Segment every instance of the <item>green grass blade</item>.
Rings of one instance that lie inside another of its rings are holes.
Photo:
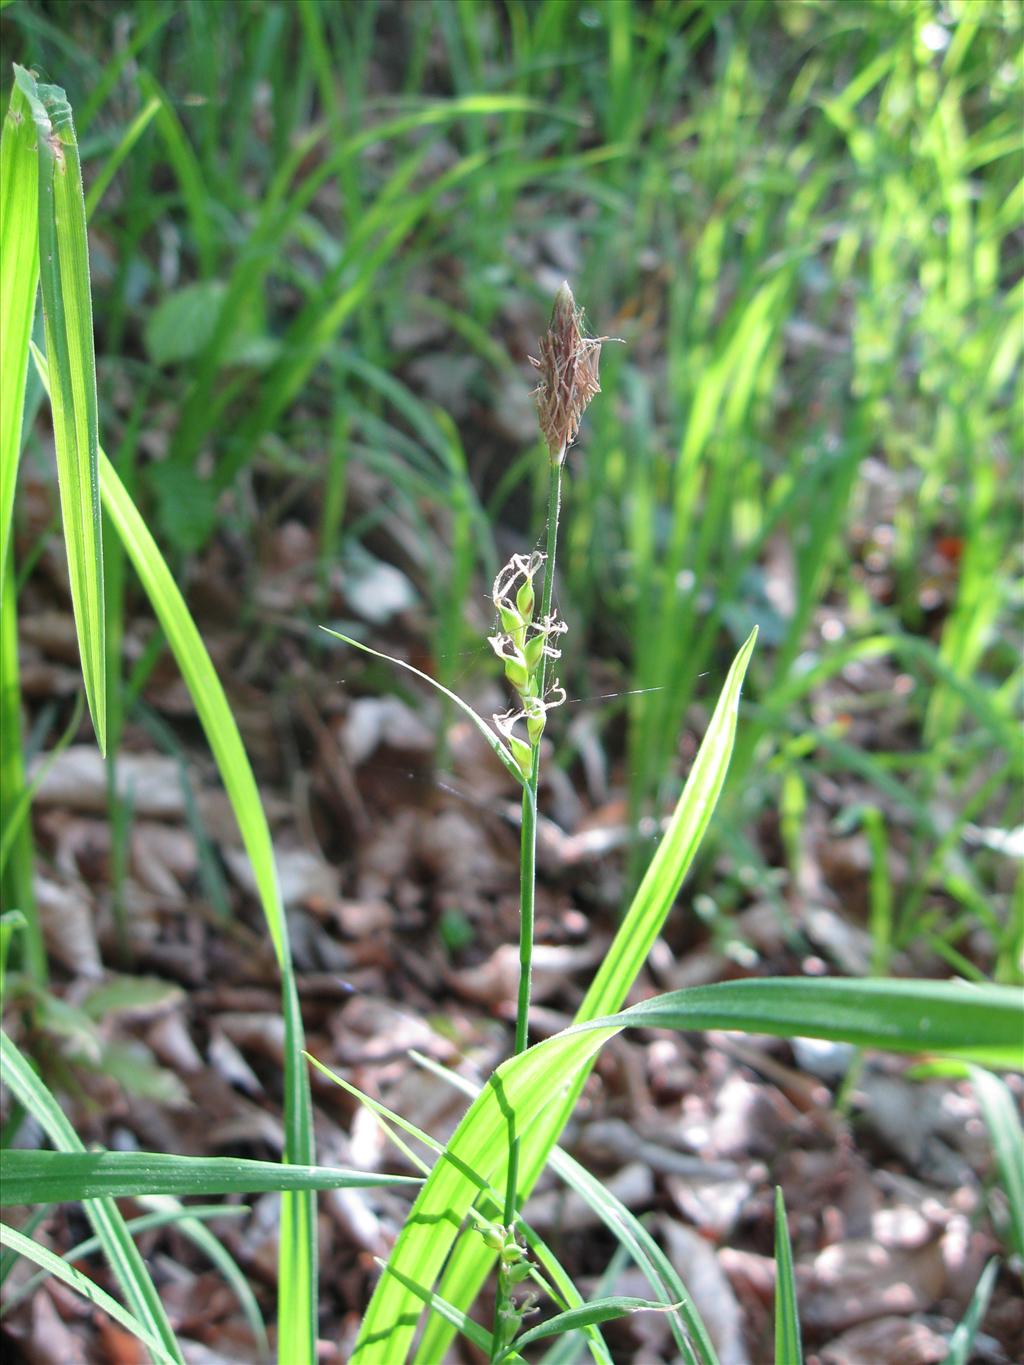
[[[1018,1256],[1024,1257],[1024,1134],[1012,1095],[1003,1080],[976,1066],[970,1068],[970,1076],[991,1140],[1000,1181],[1009,1209],[1008,1241]]]
[[[264,914],[281,973],[285,1030],[285,1108],[286,1160],[297,1165],[313,1165],[314,1141],[308,1079],[302,1062],[303,1030],[269,828],[249,762],[231,710],[205,647],[181,595],[153,539],[109,461],[102,456],[102,487],[104,502],[144,586],[188,686],[231,802],[254,873]],[[312,1361],[315,1350],[316,1283],[315,1194],[296,1192],[283,1195],[279,1271],[279,1358],[283,1363]]]
[[[782,1190],[776,1186],[775,1197],[775,1255],[776,1275],[775,1298],[775,1365],[802,1365],[803,1359],[792,1254]]]
[[[31,1261],[62,1281],[105,1312],[145,1345],[157,1360],[173,1365],[182,1358],[167,1351],[157,1336],[90,1279],[51,1251],[4,1224],[0,1224],[0,1244]]]
[[[160,1356],[184,1365],[183,1357],[149,1272],[125,1224],[123,1217],[112,1199],[99,1199],[84,1205],[85,1213],[102,1245],[112,1271],[131,1310],[151,1336],[161,1344]],[[63,1153],[83,1153],[83,1145],[53,1096],[36,1075],[25,1057],[4,1032],[0,1031],[0,1067],[6,1084],[14,1096],[39,1123],[55,1147]]]
[[[399,658],[382,653],[348,636],[322,626],[321,631],[363,652],[410,672],[429,684],[460,709],[471,721],[507,770],[520,786],[524,786],[524,776],[511,753],[486,723],[465,701],[434,678]]]
[[[560,1090],[573,1094],[596,1054],[566,1046],[570,1039],[599,1034],[603,1043],[620,1026],[657,1026],[695,1030],[719,1028],[785,1036],[816,1036],[893,1050],[937,1052],[959,1057],[980,1055],[1018,1064],[1024,1040],[1024,1000],[1016,989],[993,986],[975,987],[948,982],[796,979],[731,982],[677,992],[642,1003],[611,1017],[573,1026],[500,1067],[461,1123],[446,1152],[454,1159],[438,1163],[425,1185],[392,1254],[392,1263],[422,1286],[432,1283],[451,1239],[439,1235],[446,1223],[455,1227],[465,1213],[472,1190],[453,1169],[455,1157],[493,1180],[496,1163],[504,1161],[501,1124],[519,1136],[521,1152],[535,1163],[539,1142],[551,1143],[546,1097]],[[370,1304],[355,1359],[366,1342],[386,1339],[396,1361],[403,1360],[412,1333],[411,1304],[382,1281]],[[419,1351],[423,1359],[437,1359],[437,1336],[429,1322]],[[469,1251],[459,1266],[458,1288],[465,1290],[475,1259]],[[459,1246],[472,1248],[473,1238],[467,1236]],[[441,1296],[459,1308],[450,1291]],[[536,1178],[528,1167],[522,1183]]]
[[[576,1021],[592,1019],[619,1008],[640,971],[672,905],[706,831],[725,780],[735,738],[740,691],[757,637],[755,628],[737,654],[668,829],[651,862],[623,922],[579,1010]]]
[[[785,1037],[806,1036],[846,1042],[862,1047],[984,1061],[988,1065],[1024,1070],[1024,995],[1014,988],[989,985],[976,986],[947,981],[820,978],[778,978],[729,982],[673,992],[650,999],[597,1023],[690,1030],[725,1029]]]
[[[139,91],[146,104],[156,101],[158,105],[157,126],[165,145],[168,159],[178,181],[191,225],[200,262],[201,273],[205,278],[213,274],[216,261],[216,244],[208,210],[211,198],[204,183],[202,169],[186,133],[171,103],[150,71],[141,69],[138,76]]]
[[[0,1307],[0,1319],[17,1303],[27,1297],[42,1280],[46,1278],[45,1273],[40,1272],[22,1283],[14,1293],[4,1294]],[[30,1237],[50,1213],[50,1206],[44,1205],[33,1210],[21,1225],[20,1230],[24,1236]],[[0,1256],[0,1291],[4,1287],[19,1256],[8,1247]],[[98,1239],[90,1239],[96,1242],[98,1249]],[[67,1260],[71,1261],[75,1258],[69,1256]]]
[[[194,1221],[198,1226],[208,1220],[223,1218],[233,1219],[251,1214],[251,1209],[246,1205],[194,1205],[186,1208],[168,1199],[172,1207],[128,1220],[125,1226],[133,1237],[143,1232]],[[45,1271],[18,1285],[16,1290],[4,1299],[0,1316],[6,1315],[18,1303],[29,1297],[46,1277]],[[102,1249],[99,1239],[93,1235],[69,1248],[62,1259],[72,1264],[99,1253]],[[37,1225],[50,1206],[43,1206],[33,1212],[33,1226]],[[28,1235],[27,1224],[22,1226],[21,1231]],[[0,1285],[5,1277],[0,1269]]]
[[[70,106],[59,86],[39,85],[28,71],[15,67],[16,80],[31,109],[37,135],[39,259],[47,351],[51,374],[50,392],[61,506],[72,600],[87,699],[99,749],[106,749],[106,658],[102,544],[98,464],[98,414],[87,235],[81,168]]]
[[[38,203],[38,159],[35,127],[25,92],[15,82],[0,137],[0,356],[4,357],[0,370],[0,573],[7,573],[7,555],[13,512],[14,492],[21,445],[23,411],[30,337],[32,330],[39,273]]]
[[[26,918],[22,911],[16,909],[0,913],[0,1008],[3,1007],[6,984],[6,970],[9,948],[15,933],[26,928],[27,924]]]
[[[978,1281],[965,1314],[950,1338],[948,1353],[942,1365],[968,1365],[974,1356],[972,1350],[975,1338],[983,1320],[998,1276],[999,1262],[994,1257],[986,1265]]]
[[[15,491],[22,439],[29,346],[39,279],[38,158],[35,126],[26,94],[15,81],[0,137],[0,729],[4,741],[0,748],[0,808],[3,826],[0,871],[3,905],[20,909],[26,917],[24,964],[36,983],[46,981],[46,954],[34,896],[34,852],[31,828],[20,816],[26,789],[22,744],[16,596],[11,532]],[[4,871],[9,853],[12,865]]]
[[[740,691],[757,636],[753,631],[735,659],[667,831],[576,1017],[579,1024],[620,1008],[666,918],[695,855],[723,786],[735,740]],[[574,1107],[589,1068],[585,1065],[568,1081],[560,1075],[552,1083],[564,1097],[549,1105],[533,1131],[520,1138],[519,1190],[521,1200],[529,1195]],[[479,1239],[463,1238],[452,1254],[439,1290],[448,1301],[462,1308],[472,1302],[494,1258]],[[427,1362],[442,1355],[445,1331],[435,1318],[427,1324],[416,1359]],[[392,1294],[384,1290],[396,1319],[401,1314]],[[401,1238],[392,1255],[402,1255]]]
[[[0,832],[0,877],[4,872],[13,846],[22,835],[30,807],[35,794],[59,756],[75,738],[82,716],[82,695],[80,692],[65,729],[37,769],[30,783],[24,786],[12,804],[4,803],[5,811],[4,823]]]
[[[90,218],[117,172],[161,106],[160,101],[156,98],[151,98],[132,121],[91,185],[85,199],[86,215]]]
[[[285,1154],[287,1162],[304,1166],[314,1165],[314,1141],[308,1077],[302,1060],[303,1029],[269,828],[249,761],[234,718],[213,664],[182,596],[152,536],[107,457],[100,451],[102,496],[106,510],[140,578],[187,685],[229,797],[255,877],[258,893],[282,978],[282,1005],[285,1027]],[[279,1355],[284,1365],[314,1359],[316,1302],[315,1194],[297,1191],[283,1194],[279,1287]],[[45,359],[33,352],[44,385],[49,381]]]
[[[403,1153],[408,1161],[427,1177],[431,1169],[393,1130],[392,1125],[410,1135],[439,1157],[444,1157],[445,1148],[441,1143],[340,1076],[308,1054],[309,1061],[324,1075],[359,1100],[375,1117],[386,1135]],[[548,1278],[569,1306],[582,1306],[583,1299],[569,1276],[542,1239],[520,1218],[520,1226],[528,1246]],[[410,1055],[420,1065],[473,1100],[479,1092],[479,1087],[414,1051]],[[502,1217],[504,1196],[467,1168],[465,1173],[484,1197],[476,1206],[485,1217],[496,1219]],[[590,1329],[587,1334],[592,1357],[603,1365],[612,1365],[608,1350],[596,1329]]]
[[[183,1206],[175,1199],[167,1197],[141,1199],[143,1206],[162,1210],[145,1216],[153,1219],[156,1226],[161,1226],[160,1220],[168,1220],[211,1261],[236,1297],[255,1342],[259,1365],[266,1365],[272,1358],[272,1352],[258,1301],[248,1280],[236,1260],[216,1235],[195,1212],[204,1206]],[[208,1209],[205,1216],[211,1218],[244,1210],[247,1206],[219,1206],[219,1214]]]
[[[416,1177],[387,1175],[323,1167],[311,1167],[233,1158],[208,1158],[144,1152],[63,1152],[13,1149],[0,1153],[0,1205],[159,1195],[185,1196],[420,1183]]]
[[[7,572],[0,572],[0,729],[4,738],[0,748],[0,808],[4,832],[14,825],[7,864],[0,887],[4,905],[20,910],[25,916],[25,939],[22,963],[32,981],[41,986],[47,981],[47,958],[42,927],[35,899],[35,851],[30,820],[16,820],[20,803],[27,786],[21,734],[22,716],[19,669],[17,613],[14,577],[9,549]]]
[[[407,1292],[436,1313],[453,1328],[461,1333],[490,1359],[493,1346],[492,1334],[464,1313],[435,1294],[393,1268],[387,1263],[380,1261],[385,1276],[394,1276]],[[518,1353],[502,1356],[503,1360],[522,1360]],[[379,1360],[383,1361],[386,1357],[380,1356]]]
[[[651,1234],[628,1208],[582,1165],[560,1148],[555,1147],[549,1160],[550,1168],[593,1209],[632,1258],[660,1299],[661,1306],[672,1308],[670,1320],[675,1341],[684,1365],[718,1365],[718,1357],[708,1332],[693,1301],[668,1258]]]
[[[420,1299],[408,1286],[407,1281],[426,1289],[433,1285],[477,1192],[477,1184],[464,1173],[469,1169],[496,1188],[504,1188],[508,1155],[513,1135],[523,1144],[529,1141],[531,1128],[549,1107],[552,1091],[578,1075],[617,1028],[557,1035],[499,1066],[467,1112],[415,1201],[388,1261],[389,1272],[381,1278],[365,1314],[352,1360],[355,1365],[374,1365],[385,1359],[397,1365],[406,1358],[420,1313]],[[485,1245],[479,1234],[470,1229],[465,1239]],[[488,1252],[484,1264],[489,1264],[493,1254]]]
[[[712,1342],[691,1298],[664,1252],[638,1218],[588,1170],[557,1145],[549,1158],[550,1169],[593,1210],[644,1274],[663,1305],[674,1305],[676,1310],[670,1319],[674,1338],[684,1365],[718,1365],[718,1358]],[[445,1067],[414,1051],[411,1055],[426,1070],[473,1099],[479,1094],[480,1087]]]
[[[523,1347],[536,1341],[612,1320],[640,1311],[667,1312],[675,1306],[628,1296],[614,1296],[591,1301],[581,1306],[567,1310],[528,1330],[516,1340],[516,1347]],[[509,1353],[504,1353],[499,1357],[499,1361],[509,1360]]]

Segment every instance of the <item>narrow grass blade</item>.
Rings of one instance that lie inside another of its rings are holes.
[[[451,1326],[463,1334],[469,1341],[490,1358],[493,1347],[492,1334],[460,1310],[451,1305],[434,1293],[390,1267],[388,1263],[378,1261],[385,1275],[395,1277],[412,1296],[441,1316]],[[522,1360],[515,1352],[509,1355],[501,1356],[502,1360]]]
[[[311,1167],[233,1158],[188,1157],[149,1152],[63,1152],[11,1149],[0,1154],[0,1206],[147,1195],[183,1196],[311,1189],[343,1188],[419,1183],[416,1177],[387,1175],[323,1167]]]
[[[51,1251],[19,1233],[16,1229],[0,1223],[0,1244],[31,1261],[62,1281],[105,1312],[145,1345],[157,1360],[174,1365],[182,1358],[170,1353],[162,1344],[158,1336],[90,1279]]]
[[[978,1281],[964,1316],[953,1332],[949,1344],[949,1350],[942,1365],[968,1365],[972,1358],[974,1341],[986,1313],[997,1278],[1000,1263],[994,1257],[986,1265]]]
[[[740,691],[757,638],[756,628],[737,654],[668,829],[651,862],[623,922],[579,1010],[576,1020],[592,1019],[620,1007],[656,940],[709,824],[723,786],[735,738]]]
[[[718,1357],[708,1332],[693,1301],[667,1256],[651,1234],[627,1207],[584,1167],[562,1149],[556,1147],[549,1158],[550,1168],[594,1210],[640,1269],[655,1292],[661,1296],[659,1306],[668,1309],[674,1338],[684,1365],[718,1365]]]
[[[21,738],[21,709],[14,569],[11,533],[16,482],[22,439],[29,345],[34,317],[39,274],[38,190],[38,157],[35,125],[26,94],[15,81],[0,137],[0,619],[0,767],[0,807],[3,813],[0,864],[3,904],[20,909],[27,919],[23,963],[35,981],[43,983],[47,976],[46,955],[34,897],[34,850],[30,826],[20,817],[26,788]],[[12,864],[3,875],[9,854]]]
[[[221,1218],[231,1219],[248,1215],[252,1210],[246,1205],[194,1205],[187,1208],[175,1203],[173,1208],[140,1216],[126,1221],[126,1227],[133,1238],[143,1232],[181,1224],[190,1220],[200,1225],[209,1220]],[[46,1277],[45,1272],[41,1272],[23,1283],[9,1296],[5,1297],[0,1313],[1,1318],[20,1302],[29,1297]],[[62,1259],[72,1264],[102,1251],[101,1243],[96,1236],[91,1236],[69,1248]],[[33,1211],[32,1224],[34,1229],[50,1207],[42,1206]],[[30,1231],[27,1223],[19,1229],[27,1236]],[[0,1271],[0,1285],[5,1276]]]
[[[144,1206],[160,1209],[128,1221],[125,1226],[133,1238],[146,1231],[173,1227],[194,1244],[214,1264],[236,1296],[256,1344],[260,1365],[271,1359],[271,1350],[259,1305],[248,1281],[235,1260],[207,1225],[208,1221],[230,1219],[247,1216],[251,1211],[248,1205],[182,1205],[171,1197],[145,1196],[139,1200]],[[18,1286],[16,1291],[5,1298],[0,1317],[11,1311],[18,1303],[31,1296],[46,1277],[46,1272],[41,1272]],[[72,1265],[102,1250],[99,1239],[93,1236],[69,1248],[62,1259]],[[49,1205],[39,1206],[33,1227],[43,1217]],[[6,1276],[0,1266],[0,1285]],[[28,1236],[31,1230],[26,1226],[21,1229]]]
[[[85,202],[87,218],[91,218],[93,213],[117,172],[161,106],[159,99],[152,98],[144,106],[131,122],[118,143],[91,184]]]
[[[8,572],[7,557],[20,448],[28,358],[39,274],[38,202],[38,158],[35,126],[26,94],[15,81],[0,137],[0,356],[4,357],[0,369],[0,574]]]
[[[0,895],[5,906],[20,910],[25,917],[25,936],[22,963],[27,974],[37,986],[45,985],[48,973],[47,954],[35,897],[35,853],[30,820],[16,820],[19,803],[27,787],[21,733],[22,721],[15,584],[9,548],[6,570],[0,570],[0,732],[4,736],[0,748],[0,808],[4,833],[10,825],[15,826],[9,847],[7,863],[0,884]]]
[[[525,786],[524,776],[511,753],[480,716],[457,695],[435,679],[405,661],[378,651],[346,635],[322,626],[321,630],[351,646],[409,672],[428,683],[453,703],[470,719],[507,770],[520,786]]]
[[[16,1292],[5,1294],[0,1302],[0,1320],[18,1302],[29,1295],[46,1276],[42,1272],[31,1277],[20,1286]],[[43,1205],[32,1210],[19,1229],[24,1236],[30,1237],[50,1213],[50,1205]],[[0,1291],[6,1283],[15,1264],[19,1258],[17,1253],[7,1247],[0,1256]],[[68,1256],[68,1260],[73,1262],[74,1257]],[[89,1239],[96,1242],[98,1248],[98,1239]]]
[[[39,85],[26,69],[15,67],[16,82],[26,99],[35,124],[38,162],[39,259],[47,351],[51,373],[50,391],[62,515],[73,606],[87,700],[100,751],[106,748],[106,658],[102,548],[98,463],[98,414],[86,221],[80,162],[70,106],[59,86]]]
[[[159,1357],[184,1365],[184,1360],[158,1294],[143,1260],[114,1201],[105,1197],[85,1204],[84,1209],[102,1246],[113,1273],[132,1312],[150,1336],[160,1343]],[[83,1145],[53,1096],[37,1076],[25,1057],[4,1032],[0,1031],[0,1066],[6,1085],[25,1109],[32,1114],[57,1149],[65,1153],[83,1153]]]
[[[785,1037],[805,1036],[848,1042],[860,1047],[983,1060],[986,1064],[1024,1070],[1024,994],[1010,987],[921,980],[810,978],[780,978],[738,981],[678,991],[654,997],[597,1023],[690,1030],[727,1029]]]
[[[142,1197],[140,1203],[145,1207],[162,1210],[144,1216],[154,1220],[154,1225],[161,1226],[160,1220],[169,1220],[217,1269],[237,1299],[256,1346],[258,1365],[267,1365],[272,1359],[272,1353],[259,1303],[247,1278],[238,1263],[218,1237],[195,1212],[204,1207],[196,1205],[182,1206],[174,1197]],[[208,1207],[205,1218],[213,1218],[243,1212],[248,1206],[222,1205]]]
[[[269,827],[249,761],[224,691],[185,601],[152,536],[107,457],[100,451],[102,493],[105,507],[133,563],[186,682],[230,800],[253,870],[263,912],[282,978],[282,1009],[285,1026],[285,1156],[288,1163],[304,1166],[314,1165],[314,1139],[308,1077],[302,1060],[303,1028]],[[313,1358],[315,1352],[317,1291],[316,1286],[315,1194],[296,1190],[283,1194],[279,1286],[279,1357],[284,1365]],[[32,351],[44,385],[49,382],[46,359]]]
[[[34,796],[53,764],[76,736],[82,716],[82,695],[80,692],[67,724],[55,744],[47,752],[44,760],[38,767],[30,783],[24,787],[11,806],[5,798],[5,815],[0,837],[0,876],[2,876],[13,846],[20,836]]]
[[[735,740],[740,692],[756,639],[756,631],[751,634],[733,662],[697,756],[664,837],[576,1017],[580,1024],[620,1008],[664,922],[699,846],[723,786]],[[545,1079],[559,1097],[548,1105],[533,1129],[520,1139],[519,1192],[521,1203],[532,1190],[575,1104],[588,1073],[593,1053],[579,1069],[569,1074],[556,1069]],[[494,1257],[479,1239],[464,1237],[452,1251],[439,1291],[450,1302],[462,1308],[473,1301]],[[428,1363],[442,1355],[446,1332],[435,1318],[427,1323],[416,1359]],[[396,1321],[412,1305],[400,1306],[389,1291],[379,1286]],[[391,1255],[396,1258],[405,1252],[400,1239]],[[376,1312],[376,1293],[367,1313]],[[411,1271],[421,1281],[426,1277]],[[396,1350],[396,1360],[405,1358]]]
[[[1008,1240],[1016,1254],[1024,1259],[1024,1134],[1012,1095],[1003,1081],[980,1067],[970,1067],[970,1077],[991,1139],[1001,1186],[1007,1201],[1009,1212]]]
[[[516,1347],[521,1348],[540,1340],[616,1319],[640,1311],[670,1312],[675,1306],[628,1296],[615,1296],[589,1302],[579,1307],[557,1314],[543,1323],[524,1332],[516,1341]],[[510,1353],[503,1353],[498,1359],[504,1361],[510,1359]]]
[[[6,969],[8,954],[11,942],[15,933],[26,928],[27,922],[25,915],[19,910],[13,910],[0,913],[0,1009],[3,1004],[6,985]]]
[[[775,1365],[802,1365],[803,1359],[792,1254],[782,1190],[776,1186],[775,1197],[775,1255],[776,1275],[775,1298]]]

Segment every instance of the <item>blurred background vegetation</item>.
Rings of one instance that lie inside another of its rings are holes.
[[[604,348],[602,386],[570,463],[558,597],[570,627],[563,674],[571,698],[606,698],[551,723],[561,765],[588,775],[593,803],[621,793],[633,822],[666,807],[735,647],[756,621],[762,629],[719,837],[720,875],[696,906],[726,942],[733,911],[757,897],[797,917],[828,887],[866,934],[859,949],[830,946],[844,967],[886,971],[896,954],[916,954],[910,970],[1021,979],[1019,742],[1021,510],[1022,15],[1018,0],[362,0],[358,2],[11,0],[1,11],[5,108],[14,60],[67,89],[80,139],[89,205],[102,439],[177,569],[202,627],[239,606],[245,645],[217,663],[261,684],[260,702],[238,716],[259,764],[262,734],[288,704],[297,656],[337,679],[314,628],[334,623],[405,652],[469,695],[497,670],[486,646],[486,589],[500,559],[540,535],[546,479],[525,364],[560,280],[568,277],[596,332],[623,339]],[[124,654],[111,749],[161,659],[160,641]],[[53,512],[19,501],[18,562],[28,580],[54,538]],[[112,535],[106,542],[115,658],[135,602]],[[29,479],[51,480],[43,427],[30,440]],[[402,690],[389,673],[354,669],[367,689]]]

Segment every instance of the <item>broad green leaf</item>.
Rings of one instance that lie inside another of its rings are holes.
[[[180,1349],[146,1265],[126,1227],[123,1217],[112,1199],[103,1198],[84,1204],[85,1213],[102,1245],[106,1258],[132,1312],[149,1334],[161,1344],[160,1356],[184,1365]],[[64,1153],[83,1153],[83,1145],[53,1096],[37,1076],[25,1057],[4,1032],[0,1031],[0,1070],[11,1093],[38,1122],[54,1146]]]
[[[560,1147],[556,1146],[549,1157],[549,1168],[593,1210],[644,1274],[653,1290],[660,1295],[662,1305],[675,1305],[669,1321],[683,1365],[718,1365],[717,1354],[697,1309],[671,1263],[646,1227],[603,1183]],[[412,1058],[440,1079],[474,1099],[481,1089],[466,1078],[413,1051]]]
[[[15,81],[0,138],[0,358],[0,574],[8,572],[7,554],[12,520],[15,485],[21,445],[24,400],[29,349],[39,275],[38,196],[38,158],[35,125],[25,92]]]
[[[576,1016],[579,1024],[620,1008],[666,919],[699,846],[721,792],[735,741],[740,692],[756,639],[756,631],[750,635],[734,661],[672,819],[602,965]],[[572,1075],[561,1074],[557,1065],[544,1081],[552,1088],[552,1098],[532,1131],[521,1140],[519,1163],[520,1205],[530,1193],[574,1108],[589,1071],[592,1056]],[[463,1236],[451,1253],[439,1291],[447,1301],[463,1309],[473,1302],[494,1258],[478,1237]],[[416,1308],[382,1280],[367,1311],[367,1319],[377,1322],[388,1316],[396,1325],[395,1361],[402,1361],[410,1343],[401,1319]],[[442,1356],[448,1333],[435,1317],[426,1326],[416,1359],[427,1363]],[[422,1284],[427,1277],[420,1272],[418,1249],[404,1246],[401,1236],[392,1253],[392,1260]],[[444,1231],[449,1246],[455,1240]]]
[[[775,1365],[802,1365],[803,1359],[792,1254],[782,1190],[776,1186],[775,1197],[775,1256],[776,1274],[775,1297]]]
[[[95,1282],[49,1250],[7,1225],[0,1224],[0,1244],[31,1261],[62,1281],[105,1312],[145,1345],[157,1360],[174,1365],[182,1358],[166,1350],[159,1337],[103,1290]]]
[[[972,1066],[970,1076],[992,1143],[1001,1188],[1007,1200],[1009,1216],[1008,1239],[1013,1250],[1024,1259],[1024,1130],[1012,1095],[1003,1081],[980,1067]]]
[[[310,1189],[343,1188],[418,1183],[418,1178],[233,1158],[190,1157],[148,1152],[65,1152],[11,1149],[0,1153],[0,1204],[6,1205],[152,1195],[184,1196]]]
[[[614,1027],[558,1035],[503,1063],[491,1077],[459,1125],[411,1209],[387,1264],[392,1273],[382,1276],[365,1315],[352,1361],[362,1365],[403,1361],[420,1313],[421,1299],[407,1287],[410,1281],[429,1294],[453,1241],[477,1196],[478,1184],[465,1173],[471,1171],[497,1189],[504,1188],[508,1156],[513,1137],[528,1143],[532,1125],[551,1107],[552,1100],[590,1063],[604,1041],[619,1031]],[[466,1238],[484,1245],[481,1234],[469,1229]],[[401,1305],[397,1315],[391,1310],[394,1303]]]
[[[386,1135],[403,1153],[411,1164],[428,1177],[431,1168],[395,1133],[394,1127],[404,1131],[443,1159],[445,1149],[442,1144],[407,1120],[366,1094],[350,1082],[340,1077],[307,1053],[308,1060],[324,1075],[356,1098],[375,1116]],[[551,1283],[569,1306],[582,1306],[583,1299],[570,1277],[548,1247],[520,1216],[519,1223],[529,1248]],[[504,1196],[466,1167],[465,1174],[477,1187],[483,1197],[476,1205],[483,1216],[496,1220],[502,1216]],[[473,1099],[479,1092],[479,1087],[413,1051],[412,1058]],[[587,1332],[589,1348],[594,1359],[602,1365],[613,1365],[608,1350],[596,1328]]]
[[[98,463],[98,414],[87,235],[80,161],[70,105],[60,87],[38,84],[28,70],[15,66],[15,79],[29,106],[35,126],[38,163],[39,262],[59,489],[72,599],[86,694],[99,748],[106,751],[106,661],[102,543]]]

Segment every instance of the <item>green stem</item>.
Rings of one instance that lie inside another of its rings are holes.
[[[535,902],[537,797],[540,763],[540,741],[533,747],[530,777],[523,789],[520,853],[520,974],[517,1005],[515,1055],[524,1052],[528,1046],[528,1018],[530,1005]],[[543,622],[551,615],[560,505],[563,450],[559,459],[551,465],[547,519],[546,554],[539,621]],[[511,1301],[511,1285],[503,1267],[499,1266],[493,1334],[492,1363],[502,1355],[507,1333],[506,1313]],[[519,1138],[511,1135],[503,1217],[506,1228],[511,1229],[515,1220],[518,1176]],[[546,692],[547,656],[543,654],[539,667],[539,695],[543,701]]]
[[[531,774],[523,790],[520,859],[520,975],[516,1018],[515,1055],[525,1051],[528,1045],[528,1018],[530,1001],[534,928],[536,861],[536,822],[540,761],[540,742],[533,749]],[[550,616],[552,609],[554,577],[560,507],[562,462],[558,461],[551,464],[547,521],[547,541],[540,615],[541,623]],[[546,695],[547,655],[542,655],[539,678],[541,700]]]

